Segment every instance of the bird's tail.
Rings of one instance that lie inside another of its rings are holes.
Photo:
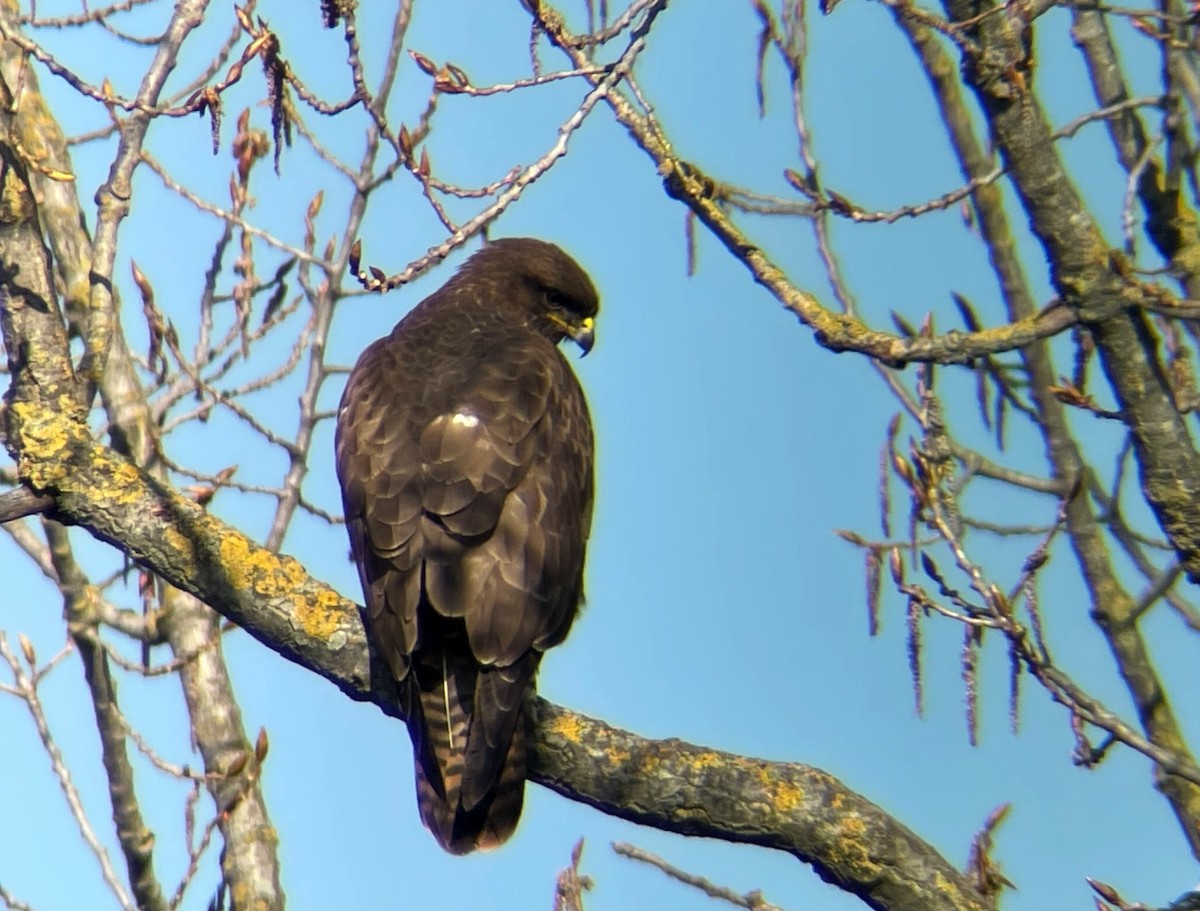
[[[530,682],[528,675],[507,673],[510,669],[481,669],[471,660],[455,662],[448,655],[440,668],[427,666],[419,677],[417,710],[408,716],[414,748],[417,798],[422,820],[444,850],[455,855],[499,847],[514,833],[522,810],[527,761],[527,726],[523,699]]]

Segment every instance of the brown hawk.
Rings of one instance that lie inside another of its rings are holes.
[[[589,351],[599,298],[590,279],[576,262],[553,244],[526,238],[495,240],[470,257],[454,277],[364,351],[348,379],[337,417],[336,458],[352,552],[359,569],[370,631],[398,684],[415,755],[417,794],[422,820],[445,850],[457,854],[499,846],[513,833],[520,815],[526,771],[527,727],[524,704],[543,652],[565,638],[581,602],[584,562],[593,502],[593,433],[584,393],[556,344],[569,336]]]

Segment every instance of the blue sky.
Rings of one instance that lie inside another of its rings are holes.
[[[1128,897],[1161,905],[1196,882],[1196,869],[1142,758],[1118,751],[1094,772],[1073,768],[1066,714],[1025,680],[1018,736],[1007,729],[1007,658],[997,639],[983,653],[982,745],[967,745],[958,659],[961,630],[941,621],[925,624],[925,718],[914,716],[900,599],[885,598],[882,634],[868,638],[860,553],[831,533],[835,527],[876,534],[878,451],[895,404],[863,359],[827,352],[701,230],[696,276],[685,275],[684,210],[665,196],[651,163],[601,108],[572,139],[568,155],[498,222],[493,236],[540,236],[568,248],[595,278],[603,299],[596,348],[574,363],[590,399],[598,441],[598,498],[587,572],[588,608],[567,642],[544,661],[538,690],[549,699],[649,737],[677,737],[733,752],[818,765],[884,807],[961,866],[972,835],[995,805],[1011,801],[1014,812],[997,837],[995,857],[1019,889],[1004,900],[1009,910],[1089,905],[1085,875],[1113,883]],[[792,909],[859,907],[785,855],[668,835],[622,823],[531,784],[519,833],[501,852],[463,859],[444,856],[418,822],[404,728],[234,632],[225,643],[249,734],[265,726],[272,742],[264,782],[291,908],[550,907],[554,878],[579,836],[588,839],[583,869],[597,881],[588,908],[704,907],[709,900],[610,853],[609,841],[632,841],[693,872]],[[886,209],[946,193],[961,183],[912,54],[883,5],[851,0],[812,24],[809,114],[825,183],[871,208]],[[636,71],[678,153],[719,178],[786,195],[782,168],[798,166],[782,71],[768,66],[768,117],[759,120],[754,101],[755,18],[747,6],[675,3],[660,17]],[[954,324],[950,290],[967,295],[992,322],[1001,311],[984,250],[954,210],[888,226],[833,226],[861,312],[882,328],[892,310]],[[101,879],[69,821],[21,705],[0,697],[0,807],[0,882],[38,909],[101,907]],[[437,174],[460,184],[481,183],[542,154],[585,90],[571,81],[510,96],[444,99],[427,146]],[[217,225],[177,202],[143,171],[118,260],[134,347],[145,344],[127,265],[135,257],[186,339]],[[463,67],[479,86],[528,74],[528,22],[518,3],[419,3],[407,46]],[[1057,660],[1117,710],[1129,711],[1060,540],[1039,592]],[[252,220],[293,236],[316,188],[327,193],[318,236],[340,232],[346,190],[301,143],[283,155],[281,178],[259,166]],[[156,124],[150,146],[210,199],[225,205],[235,112],[260,98],[260,79],[252,72],[229,99],[219,158],[208,158],[208,125],[198,118]],[[375,196],[361,232],[367,262],[394,272],[441,238],[412,181],[398,180]],[[98,829],[109,827],[92,723],[74,659],[52,674],[44,697]],[[315,4],[260,3],[300,76],[334,99],[347,94],[341,35],[318,29]],[[385,297],[354,297],[339,305],[329,360],[344,365],[450,274],[461,257]],[[240,462],[239,479],[278,483],[284,462],[259,448],[232,419],[219,418],[178,436],[173,453],[209,470]],[[0,628],[27,633],[45,656],[64,640],[56,595],[3,544],[10,580],[0,601]],[[1038,73],[1052,115],[1061,123],[1091,108],[1085,76],[1070,47],[1067,17],[1051,12],[1040,27]],[[187,732],[176,681],[121,679],[126,711],[166,756],[187,762]],[[1065,148],[1116,247],[1123,186],[1101,127],[1089,127]],[[342,530],[301,515],[283,549],[356,601],[360,595]],[[804,288],[829,299],[807,223],[745,218],[746,229]],[[158,838],[157,863],[168,883],[180,873],[180,788],[141,764],[137,783]],[[1156,658],[1180,697],[1194,673],[1178,624],[1163,612],[1147,624]],[[995,519],[1049,522],[1055,504],[978,484],[967,504]],[[973,380],[943,371],[938,386],[963,441],[988,449],[987,434],[972,421]],[[305,494],[327,510],[340,509],[326,425],[313,452]],[[78,65],[130,92],[144,60],[117,46]],[[220,494],[212,509],[247,533],[262,535],[269,519],[266,500]],[[1031,546],[973,535],[974,553],[1001,578],[1010,580]],[[428,79],[406,59],[390,120],[412,123],[428,92]],[[285,386],[252,400],[259,413],[286,432],[295,425],[295,389]],[[86,207],[113,151],[111,144],[80,153],[77,184]],[[320,124],[330,142],[356,160],[364,121],[350,116]],[[1006,461],[1044,474],[1040,445],[1014,426]],[[365,8],[361,28],[368,66],[377,66],[389,16]],[[42,73],[52,103],[64,104],[71,133],[101,122]],[[1088,451],[1108,466],[1120,439],[1085,420],[1079,423]],[[1050,295],[1039,252],[1022,236],[1036,293]],[[212,861],[185,907],[203,908],[216,878]],[[1153,79],[1151,48],[1130,41],[1123,51]],[[82,45],[69,35],[41,35],[67,58]],[[164,5],[127,22],[148,32],[170,9]],[[223,10],[206,46],[215,47],[233,19]],[[1190,705],[1177,706],[1190,733],[1200,733]],[[84,544],[101,567],[104,549]],[[260,274],[278,260],[263,251]],[[561,62],[543,45],[546,66]]]

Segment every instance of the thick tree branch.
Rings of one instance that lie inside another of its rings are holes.
[[[245,737],[217,649],[219,620],[197,600],[204,599],[274,651],[333,681],[348,696],[397,713],[390,675],[373,658],[356,605],[309,576],[297,562],[275,552],[303,495],[307,450],[325,377],[323,342],[341,270],[333,242],[320,260],[308,238],[300,286],[324,308],[309,361],[297,441],[280,440],[292,459],[266,548],[240,534],[170,487],[142,385],[122,334],[111,280],[116,238],[151,108],[122,123],[121,149],[100,200],[101,220],[95,245],[82,233],[73,189],[41,169],[60,170],[57,134],[44,158],[24,98],[0,161],[0,315],[11,374],[6,440],[19,464],[19,490],[0,498],[0,511],[40,508],[111,543],[171,583],[144,634],[166,636],[185,668],[185,690],[233,862],[248,861],[245,873],[225,872],[245,884],[262,877],[267,895],[280,896],[273,836],[256,788],[260,762]],[[752,274],[833,350],[857,350],[882,363],[960,363],[1019,348],[1024,374],[1007,359],[993,377],[998,385],[1030,379],[1019,409],[1044,434],[1053,478],[1024,477],[1029,487],[1065,494],[1091,473],[1070,433],[1066,410],[1049,390],[1058,381],[1045,339],[1070,327],[1095,339],[1138,445],[1138,460],[1151,503],[1193,577],[1200,578],[1194,449],[1174,406],[1150,321],[1140,311],[1169,308],[1173,300],[1130,278],[1059,177],[1029,86],[1032,76],[1021,57],[1020,9],[979,6],[969,25],[923,16],[901,20],[925,62],[969,184],[1007,309],[1006,326],[928,338],[875,332],[850,313],[838,314],[792,283],[731,219],[727,191],[673,151],[633,82],[618,91],[616,69],[588,65],[598,43],[569,35],[546,4],[526,4],[592,87],[588,105],[604,100],[654,163],[670,194],[682,200]],[[887,814],[818,769],[724,754],[680,742],[647,740],[539,700],[532,778],[568,797],[645,825],[785,850],[874,908],[986,908],[992,902],[979,886]],[[1119,725],[1118,734],[1171,772],[1157,777],[1195,845],[1198,770],[1181,737],[1138,630],[1139,604],[1119,585],[1098,504],[1076,495],[1064,509],[1093,614],[1105,631],[1139,712],[1146,738],[1057,678],[1048,682],[1074,700],[1073,718]],[[1055,213],[1026,202],[1053,265],[1059,300],[1039,313],[1020,268],[998,185],[980,181],[993,166],[975,140],[955,69],[931,27],[956,40],[983,92],[997,95],[983,106],[1000,142],[1017,186],[1047,197],[1036,205],[1062,208],[1073,232],[1059,236]],[[173,56],[208,4],[182,0],[161,45]],[[374,184],[369,176],[380,136],[370,136],[345,236],[352,238]],[[107,445],[92,437],[83,380],[99,383],[113,436]],[[99,716],[116,717],[102,652],[85,657]],[[609,38],[633,24],[635,41],[643,41],[662,0],[638,0]],[[88,353],[78,376],[72,371],[58,297]],[[169,71],[158,55],[138,95],[150,104]],[[347,29],[356,88],[366,91],[352,24]],[[54,250],[59,289],[51,290],[43,240]],[[1020,476],[984,462],[978,473],[1020,481]],[[378,105],[367,104],[381,135],[389,132]],[[151,892],[138,892],[144,906],[162,902]],[[249,807],[258,813],[243,820],[225,819]],[[109,786],[128,779],[119,769]]]
[[[870,907],[880,909],[984,909],[990,906],[949,863],[894,818],[822,770],[794,763],[777,763],[725,753],[675,740],[648,740],[539,699],[535,779],[558,792],[625,819],[689,835],[700,835],[784,850],[813,867],[824,880],[860,897]]]
[[[656,743],[608,727],[576,714],[544,703],[533,779],[606,810],[660,828],[785,849],[878,908],[984,908],[952,866],[893,819],[821,771],[804,767],[738,758],[674,742]],[[59,476],[59,518],[83,524],[101,539],[122,544],[129,554],[181,588],[201,597],[270,648],[331,680],[353,699],[372,701],[394,715],[396,711],[389,675],[370,655],[357,607],[307,575],[295,561],[266,551],[94,443],[69,460],[65,477]],[[645,762],[653,762],[656,774],[640,780],[632,772]],[[957,884],[937,902],[931,891],[935,882]]]
[[[1177,186],[1171,185],[1160,161],[1153,157],[1142,168],[1137,180],[1137,193],[1146,216],[1146,230],[1158,251],[1177,268],[1182,276],[1189,296],[1200,292],[1200,238],[1197,233],[1196,216]],[[1097,101],[1105,107],[1128,100],[1130,94],[1110,32],[1107,16],[1098,10],[1072,7],[1072,37],[1080,48],[1087,66]],[[1132,173],[1146,152],[1148,141],[1140,116],[1136,110],[1127,110],[1105,121],[1119,161],[1126,171]],[[1172,55],[1166,69],[1170,70],[1176,58]]]
[[[277,847],[279,839],[270,823],[260,783],[261,766],[244,732],[241,715],[221,648],[206,646],[219,636],[220,617],[197,599],[175,588],[164,587],[162,629],[175,655],[194,655],[179,668],[195,741],[203,759],[208,785],[216,806],[217,822],[227,848],[220,853],[223,878],[235,894],[234,908],[283,909],[284,901]]]
[[[1081,477],[1091,475],[1068,423],[1065,406],[1049,391],[1057,379],[1048,345],[1039,343],[1022,348],[1020,354],[1030,379],[1029,392],[1054,476],[1065,488]],[[1109,616],[1133,603],[1128,593],[1120,584],[1099,522],[1086,496],[1067,497],[1064,509],[1067,529],[1095,617]],[[952,143],[969,178],[990,166],[975,139],[959,88],[957,71],[926,29],[897,14],[897,20],[914,45],[935,88]],[[1016,319],[1034,310],[1026,280],[1015,256],[1015,247],[998,188],[989,185],[976,192],[981,231],[988,244],[1010,319]],[[1075,713],[1085,715],[1128,743],[1139,739],[1118,717],[1091,703],[1090,697],[1057,673],[1037,675],[1052,697]],[[1145,752],[1159,743],[1152,728],[1144,728],[1153,743],[1136,746]],[[1117,665],[1130,656],[1117,653]]]
[[[1142,313],[1156,296],[1150,289],[1125,279],[1057,158],[1052,131],[1028,89],[1028,54],[1019,17],[985,16],[981,5],[953,0],[946,5],[956,21],[973,20],[985,52],[965,54],[965,69],[988,114],[992,130],[1047,256],[1061,301],[1090,325],[1134,436],[1147,497],[1193,578],[1200,578],[1200,464],[1157,362],[1152,335]],[[640,115],[630,101],[615,93],[607,99],[615,115],[655,163],[670,195],[683,201],[770,292],[816,330],[818,341],[836,350],[855,350],[887,362],[897,339],[869,332],[850,316],[833,314],[793,285],[734,225],[716,201],[715,183],[677,157],[651,117]],[[1154,674],[1139,634],[1131,623],[1124,623],[1122,636],[1109,638],[1123,647],[1118,659],[1140,707],[1155,710],[1141,719],[1157,753],[1177,767],[1195,767]],[[1082,498],[1075,498],[1072,513],[1072,539],[1099,604],[1133,604],[1117,584],[1095,521]],[[1061,404],[1045,401],[1038,410],[1053,421],[1046,436],[1057,473],[1067,482],[1083,469],[1064,421]],[[534,13],[539,25],[577,68],[590,62],[558,13],[542,4]],[[991,332],[1005,333],[1041,315],[1028,312],[1028,295],[1020,293],[1021,276],[1003,267],[1001,274],[1012,323]],[[1177,779],[1168,796],[1190,839],[1197,835],[1196,785]],[[997,267],[1007,266],[1004,250],[1012,248],[1008,231],[986,204],[980,207]],[[1044,355],[1030,361],[1032,384],[1045,399],[1054,380]],[[942,350],[910,351],[897,360],[954,361]],[[941,349],[947,336],[899,341]],[[964,164],[979,156],[968,153],[964,134],[955,137]],[[1023,339],[1021,349],[1039,349],[1037,332]],[[976,345],[983,336],[972,332],[967,341]],[[973,356],[990,353],[973,348]]]
[[[1138,308],[1147,290],[1126,280],[1063,167],[1043,112],[1032,93],[1014,76],[1029,65],[1020,22],[995,16],[984,19],[978,29],[989,50],[982,60],[966,60],[969,79],[985,109],[995,137],[1032,226],[1045,251],[1059,296],[1090,323],[1103,363],[1133,436],[1144,491],[1161,525],[1173,543],[1190,578],[1200,581],[1200,462],[1158,359],[1154,335]],[[967,19],[979,13],[979,4],[962,0],[951,0],[947,7],[955,17]]]

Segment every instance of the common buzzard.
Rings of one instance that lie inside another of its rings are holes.
[[[500,845],[512,834],[519,818],[526,774],[527,728],[524,705],[544,650],[564,640],[581,603],[585,553],[593,502],[593,432],[583,391],[556,343],[570,336],[588,353],[599,297],[584,270],[558,247],[535,239],[513,238],[493,241],[469,258],[456,275],[363,352],[348,380],[337,416],[336,458],[352,552],[362,582],[370,631],[398,684],[415,755],[417,795],[423,821],[444,849],[456,855]]]

